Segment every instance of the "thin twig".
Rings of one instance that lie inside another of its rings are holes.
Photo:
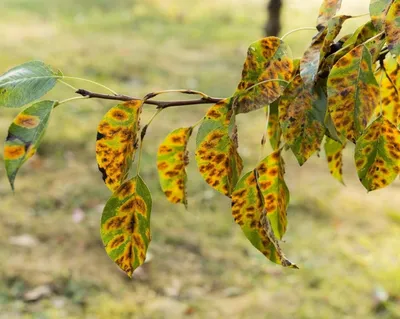
[[[201,104],[214,104],[219,102],[223,100],[223,98],[209,97],[210,96],[204,97],[198,99],[192,100],[163,101],[147,100],[144,101],[145,104],[155,105],[159,109],[163,109],[176,106],[181,106]],[[77,89],[76,93],[89,98],[95,98],[109,100],[125,101],[142,100],[142,99],[125,95],[111,95],[92,92],[82,89]],[[197,94],[196,92],[191,94]]]

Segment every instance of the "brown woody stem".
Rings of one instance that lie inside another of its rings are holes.
[[[163,109],[176,106],[181,106],[203,104],[214,104],[220,102],[224,98],[220,98],[210,97],[205,95],[198,99],[187,100],[167,101],[157,101],[149,99],[148,95],[144,101],[145,104],[155,105],[159,109]],[[78,94],[88,98],[95,98],[109,100],[125,101],[142,100],[139,98],[133,97],[125,95],[111,95],[92,92],[83,89],[79,89],[75,92]],[[190,94],[199,94],[193,91],[185,90],[181,93]],[[151,96],[150,98],[155,97]]]

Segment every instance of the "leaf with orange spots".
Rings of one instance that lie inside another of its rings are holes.
[[[54,87],[58,79],[63,77],[63,74],[59,71],[55,71],[49,66],[40,61],[31,61],[18,66],[12,69],[0,76],[0,106],[10,107],[14,108],[23,106],[32,102],[38,99],[44,95]]]
[[[400,55],[400,0],[394,0],[389,9],[386,16],[385,23],[385,29],[387,45],[390,52],[395,55]]]
[[[267,37],[251,44],[248,50],[247,57],[244,64],[242,74],[242,78],[235,93],[236,100],[235,109],[235,113],[246,113],[263,107],[275,101],[282,93],[287,83],[292,76],[293,68],[293,62],[289,55],[291,55],[289,47],[280,39],[276,37]]]
[[[39,146],[48,124],[51,113],[56,102],[52,101],[42,101],[32,105],[17,115],[13,122],[9,128],[4,148],[4,157],[7,175],[12,188],[14,190],[14,183],[17,173],[20,168],[28,159],[34,155]]]
[[[300,165],[303,165],[312,154],[319,149],[321,143],[325,132],[324,120],[326,109],[326,97],[322,90],[319,86],[309,87],[304,84],[300,75],[297,75],[291,82],[286,89],[283,95],[280,99],[279,110],[279,120],[282,128],[283,136],[287,145],[291,148],[297,159]]]
[[[343,184],[344,184],[343,177],[342,166],[343,168],[343,149],[345,148],[345,144],[342,144],[330,138],[327,138],[324,147],[329,169],[332,176]]]
[[[159,175],[159,179],[161,187],[168,200],[173,203],[182,203],[186,206],[187,205],[186,192],[186,188],[187,176],[185,168],[188,163],[187,144],[192,132],[192,127],[188,128],[180,128],[175,130],[168,135],[159,147],[157,155],[157,166]]]
[[[385,70],[381,70],[376,76],[377,81],[381,83],[380,88],[380,96],[381,104],[378,104],[376,108],[376,115],[379,115],[382,109],[382,115],[396,126],[399,127],[400,123],[400,65],[389,55],[384,61],[384,66]]]
[[[286,227],[286,207],[289,200],[289,194],[283,179],[279,183],[276,176],[281,175],[279,179],[283,178],[283,163],[276,165],[279,157],[279,152],[275,152],[263,160],[256,170],[249,172],[242,177],[238,183],[232,195],[232,213],[235,221],[240,227],[253,246],[266,256],[270,260],[285,267],[298,268],[284,256],[279,244],[277,237],[281,238]],[[269,176],[262,178],[260,173],[268,174],[268,170],[275,170],[279,173],[272,178],[272,183],[267,185],[268,181],[271,181]],[[269,163],[271,167],[266,167]],[[269,207],[272,210],[268,211]],[[277,209],[280,210],[279,214]]]
[[[371,55],[368,50],[364,45],[359,45],[344,56],[335,64],[330,73],[327,81],[328,103],[328,108],[334,124],[343,142],[347,139],[353,142],[362,134],[370,119],[376,106],[379,102],[379,86],[376,80],[373,72]]]
[[[137,100],[119,104],[110,109],[105,115],[98,126],[96,146],[96,158],[100,172],[102,173],[105,184],[111,191],[115,191],[125,180],[130,168],[136,150],[135,145],[137,141],[137,135],[139,128],[139,119],[142,107],[142,101],[135,101]]]
[[[279,121],[279,99],[278,99],[271,104],[269,108],[269,114],[268,118],[267,131],[269,138],[270,143],[273,150],[277,150],[280,147],[282,132]]]
[[[400,167],[400,131],[389,121],[381,116],[371,123],[364,133],[357,141],[355,151],[355,161],[359,178],[361,182],[368,191],[375,190],[386,186],[393,182],[399,173]]]
[[[151,240],[150,225],[150,220],[152,205],[151,195],[146,185],[139,175],[123,183],[115,192],[107,202],[103,211],[101,222],[101,237],[107,253],[112,260],[130,277],[135,269],[144,263],[148,247]]]
[[[339,10],[341,6],[342,0],[323,0],[319,10],[319,14],[317,20],[317,26],[318,30],[322,29],[323,27],[327,27],[328,25],[329,20],[335,16],[337,11]]]
[[[371,0],[370,2],[369,9],[371,20],[377,31],[382,31],[384,27],[384,20],[392,0]]]
[[[232,108],[233,98],[227,98],[216,104],[209,109],[198,131],[196,139],[196,159],[199,170],[205,181],[212,187],[218,191],[229,197],[239,178],[243,167],[242,160],[237,151],[238,146],[237,141],[237,132],[235,122],[235,116]]]

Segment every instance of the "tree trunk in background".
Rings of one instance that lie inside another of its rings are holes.
[[[282,4],[282,0],[269,0],[269,2],[267,6],[268,15],[268,19],[264,29],[264,32],[266,36],[277,36],[279,33],[281,29],[281,22],[280,15]]]

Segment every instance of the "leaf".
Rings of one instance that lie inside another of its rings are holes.
[[[319,15],[317,19],[317,27],[320,31],[323,27],[327,27],[328,23],[329,20],[336,15],[336,12],[340,9],[342,1],[343,0],[323,0],[323,2],[320,7],[319,11]]]
[[[237,97],[235,111],[237,114],[250,112],[263,107],[275,101],[282,93],[292,75],[293,69],[293,62],[290,57],[290,49],[282,40],[276,37],[266,37],[250,45],[244,65],[242,73],[242,78],[234,95]]]
[[[36,100],[43,96],[55,86],[58,78],[62,78],[63,74],[59,71],[55,72],[47,65],[39,61],[31,61],[18,66],[12,69],[0,76],[0,106],[10,107],[13,108],[20,107]]]
[[[330,138],[327,138],[324,147],[330,173],[333,177],[343,184],[344,184],[342,171],[343,163],[343,149],[345,148],[345,144],[338,143],[338,142]]]
[[[137,135],[139,128],[139,118],[142,107],[142,101],[135,100],[116,105],[108,111],[100,122],[98,128],[96,146],[96,158],[100,172],[102,173],[104,182],[109,189],[114,192],[125,180],[130,168],[136,150],[135,146],[137,139]]]
[[[264,198],[264,208],[265,208],[273,230],[276,237],[281,240],[286,231],[287,225],[287,208],[290,198],[289,191],[285,182],[284,177],[285,172],[283,159],[281,157],[280,150],[277,150],[260,162],[256,168],[258,173],[258,183],[260,187],[260,190]]]
[[[329,20],[327,28],[323,28],[314,38],[309,48],[305,52],[301,60],[300,73],[305,83],[313,83],[316,79],[320,64],[323,62],[323,58],[331,51],[331,46],[333,42],[337,36],[340,33],[343,23],[348,19],[352,17],[347,15],[342,15],[333,18]]]
[[[369,9],[371,20],[377,31],[382,31],[384,27],[384,20],[392,0],[371,0],[370,2]]]
[[[39,146],[48,124],[50,115],[56,102],[52,101],[42,101],[32,105],[17,115],[13,122],[9,128],[7,137],[5,143],[4,152],[4,156],[7,175],[12,189],[14,189],[14,182],[18,171],[25,162],[36,153],[36,151]]]
[[[286,142],[291,148],[297,159],[300,165],[303,165],[312,154],[319,149],[321,143],[325,132],[324,119],[326,108],[326,98],[320,87],[311,88],[303,83],[300,75],[297,75],[288,86],[280,100],[279,109],[280,123],[282,128],[283,136]]]
[[[202,176],[207,183],[215,189],[229,197],[239,178],[243,167],[242,160],[237,151],[237,135],[235,121],[235,116],[232,108],[233,98],[228,98],[212,106],[207,113],[204,120],[199,129],[196,140],[196,159],[199,170]]]
[[[319,69],[321,51],[323,47],[325,38],[327,34],[327,30],[328,29],[324,28],[314,37],[310,47],[306,50],[301,60],[300,65],[300,74],[302,78],[305,83],[311,83],[315,81],[315,78],[318,72],[318,67]]]
[[[151,195],[146,185],[139,175],[123,183],[116,191],[107,202],[103,211],[101,222],[101,237],[107,253],[112,260],[130,277],[135,269],[144,263],[148,247],[151,240],[150,225],[150,220],[152,204]]]
[[[330,48],[336,38],[339,34],[342,28],[343,24],[347,19],[352,18],[352,16],[346,15],[339,15],[341,16],[336,16],[329,20],[327,28],[327,34],[324,40],[323,46],[321,50],[321,57],[325,56],[330,52],[331,48]],[[339,40],[343,42],[345,42],[343,38]]]
[[[395,180],[400,170],[400,133],[396,127],[389,121],[381,116],[374,121],[357,141],[355,151],[355,161],[359,178],[361,182],[368,191],[370,191],[385,187]]]
[[[288,260],[283,253],[275,236],[275,229],[277,229],[277,224],[274,225],[270,220],[278,222],[279,218],[275,211],[278,206],[277,198],[283,193],[271,193],[263,195],[261,190],[263,186],[267,185],[267,180],[263,180],[263,184],[258,184],[257,179],[258,171],[256,170],[249,172],[242,177],[238,183],[232,195],[232,213],[235,221],[241,228],[245,235],[254,246],[270,260],[285,267],[296,268],[298,267]],[[280,201],[286,204],[289,199],[286,186],[285,184],[285,188],[281,188],[286,197],[281,197]],[[273,213],[267,212],[267,207],[272,205],[276,205]],[[283,213],[280,217],[284,216],[286,221],[286,207],[281,207]],[[275,152],[268,157],[280,157],[279,152]],[[271,185],[267,190],[271,190],[275,187]],[[277,169],[275,167],[270,169]]]
[[[359,45],[344,56],[334,65],[329,75],[327,84],[328,100],[328,108],[334,124],[342,140],[346,138],[355,143],[356,139],[361,135],[367,125],[376,106],[379,102],[379,86],[375,79],[372,68],[371,55],[368,50],[364,45]]]
[[[385,23],[385,27],[386,39],[388,46],[388,48],[392,54],[396,55],[400,55],[400,0],[394,0],[389,9],[386,16]]]
[[[272,149],[275,150],[279,149],[280,145],[282,132],[279,121],[279,99],[278,99],[271,104],[269,108],[269,114],[267,127],[267,131]]]
[[[179,128],[170,133],[161,144],[159,147],[157,155],[157,165],[159,176],[160,185],[168,200],[173,203],[182,203],[187,207],[186,190],[187,175],[185,168],[188,163],[187,144],[192,132],[192,128]]]
[[[375,110],[375,115],[379,116],[382,109],[382,115],[391,122],[398,128],[400,125],[400,77],[397,75],[400,74],[400,66],[389,54],[384,61],[384,66],[385,70],[381,70],[376,74],[376,78],[380,86],[380,102],[377,106]]]

